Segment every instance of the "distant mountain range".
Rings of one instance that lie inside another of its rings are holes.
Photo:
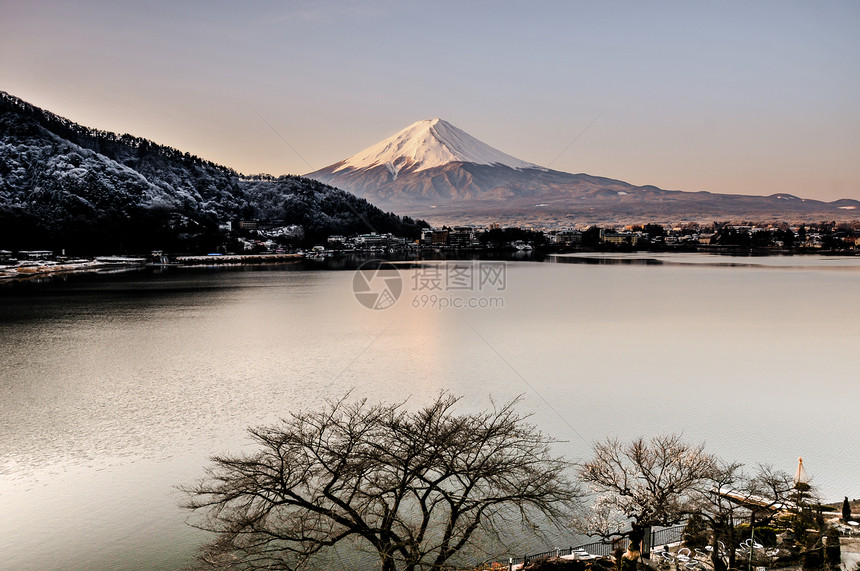
[[[827,202],[799,198],[788,194],[756,196],[665,190],[652,186],[636,186],[619,180],[582,174],[574,174],[548,169],[510,156],[482,142],[442,119],[432,119],[418,122],[347,159],[310,173],[306,176],[349,191],[384,208],[434,220],[544,218],[585,222],[712,220],[742,218],[760,220],[846,220],[860,217],[860,201],[847,199]]]
[[[386,212],[353,195],[311,179],[292,176],[243,176],[233,170],[139,137],[89,129],[0,91],[0,249],[64,248],[75,253],[139,252],[155,249],[174,251],[209,251],[223,239],[218,222],[236,219],[279,219],[286,225],[302,225],[309,240],[325,238],[328,234],[346,234],[375,231],[414,236],[419,230],[414,222]]]
[[[515,223],[523,218],[561,224],[736,219],[807,221],[856,219],[860,214],[860,202],[846,199],[827,203],[788,195],[750,196],[664,190],[651,186],[635,186],[618,180],[552,170],[504,154],[439,118],[419,122],[348,159],[302,177],[258,175],[244,176],[229,168],[138,137],[86,128],[0,91],[0,249],[67,249],[71,253],[142,252],[152,249],[195,252],[210,250],[225,239],[218,223],[238,219],[278,219],[286,225],[302,225],[310,242],[332,235],[374,231],[416,236],[421,223],[393,212],[426,217],[439,224],[463,221]]]

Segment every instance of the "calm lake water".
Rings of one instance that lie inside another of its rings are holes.
[[[522,406],[544,432],[566,441],[558,450],[572,460],[587,458],[592,441],[676,432],[724,457],[753,466],[761,461],[793,473],[799,455],[827,500],[860,497],[860,381],[860,258],[812,257],[762,258],[634,255],[555,258],[545,262],[507,262],[501,282],[440,290],[429,290],[432,271],[402,266],[400,300],[387,310],[368,310],[353,296],[354,272],[315,270],[298,266],[251,270],[182,270],[67,279],[33,287],[0,288],[0,569],[178,569],[192,562],[196,546],[209,536],[187,527],[176,487],[201,477],[209,455],[246,447],[245,427],[273,422],[293,410],[312,408],[351,389],[372,400],[410,399],[421,404],[445,388],[463,397],[462,409],[486,409],[491,401],[524,396]],[[437,309],[441,298],[469,300],[477,307]],[[440,276],[452,269],[440,262]],[[478,279],[478,262],[469,271]]]

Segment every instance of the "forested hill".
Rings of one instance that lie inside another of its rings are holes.
[[[0,249],[65,248],[71,253],[144,252],[152,248],[174,251],[209,251],[225,237],[218,229],[219,222],[238,219],[275,219],[303,226],[310,242],[328,235],[375,231],[413,237],[419,228],[412,220],[383,212],[365,200],[317,181],[295,176],[242,175],[233,170],[145,139],[87,128],[29,104],[4,92],[0,92]]]

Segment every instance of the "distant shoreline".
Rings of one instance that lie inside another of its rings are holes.
[[[207,255],[185,256],[177,256],[175,265],[212,265],[235,264],[259,264],[300,261],[306,257],[302,254],[247,254],[243,255],[235,254],[226,254],[222,255]]]
[[[387,257],[370,252],[362,253],[336,253],[318,258],[309,257],[303,254],[191,255],[176,256],[172,262],[153,262],[146,258],[130,258],[109,256],[60,262],[46,261],[29,261],[22,264],[4,266],[0,263],[0,284],[20,282],[73,274],[109,274],[148,269],[223,267],[222,268],[290,265],[305,261],[316,262],[330,258],[335,260],[357,255],[361,260],[384,259],[396,262],[401,261],[432,262],[436,261],[484,259],[475,256],[473,251],[450,251],[427,257],[419,255]],[[540,262],[553,259],[558,263],[574,263],[597,264],[628,263],[675,264],[671,257],[693,254],[711,254],[716,258],[725,257],[727,261],[715,265],[747,265],[741,262],[733,263],[727,259],[736,258],[801,258],[816,256],[823,258],[838,257],[857,258],[860,253],[849,252],[771,251],[759,251],[715,250],[684,251],[643,251],[635,252],[589,251],[559,252],[530,255],[522,255],[516,252],[509,256],[493,257],[487,259],[511,261],[533,261]],[[356,269],[348,264],[338,269]],[[631,254],[640,254],[639,257],[627,258]],[[655,254],[653,258],[647,257],[648,253]],[[691,265],[701,265],[687,262]]]
[[[121,264],[105,262],[100,262],[93,260],[86,260],[81,262],[26,265],[0,267],[0,282],[18,280],[24,280],[48,276],[78,273],[96,273],[120,269],[133,269],[145,267],[144,263],[126,264]]]
[[[187,256],[176,256],[176,262],[166,263],[153,263],[144,258],[100,257],[62,262],[43,262],[33,261],[12,266],[0,266],[0,282],[21,281],[37,278],[69,274],[90,273],[103,273],[141,269],[149,267],[174,267],[236,265],[256,265],[290,263],[302,260],[304,256],[300,254],[257,254],[251,255]]]

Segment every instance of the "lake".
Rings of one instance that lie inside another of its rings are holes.
[[[352,389],[356,397],[423,403],[445,389],[462,396],[461,409],[482,409],[523,394],[522,410],[534,412],[533,422],[546,433],[565,441],[557,450],[572,460],[587,458],[592,441],[676,432],[721,456],[748,464],[767,463],[793,474],[799,455],[827,501],[860,497],[858,343],[860,339],[860,257],[721,257],[702,254],[558,256],[543,262],[433,262],[365,276],[376,292],[382,283],[396,299],[354,296],[355,272],[303,265],[261,268],[195,269],[73,277],[0,289],[0,569],[177,569],[192,563],[196,546],[209,536],[186,525],[177,487],[201,477],[209,456],[246,447],[245,427],[274,422],[294,410],[313,408]]]

